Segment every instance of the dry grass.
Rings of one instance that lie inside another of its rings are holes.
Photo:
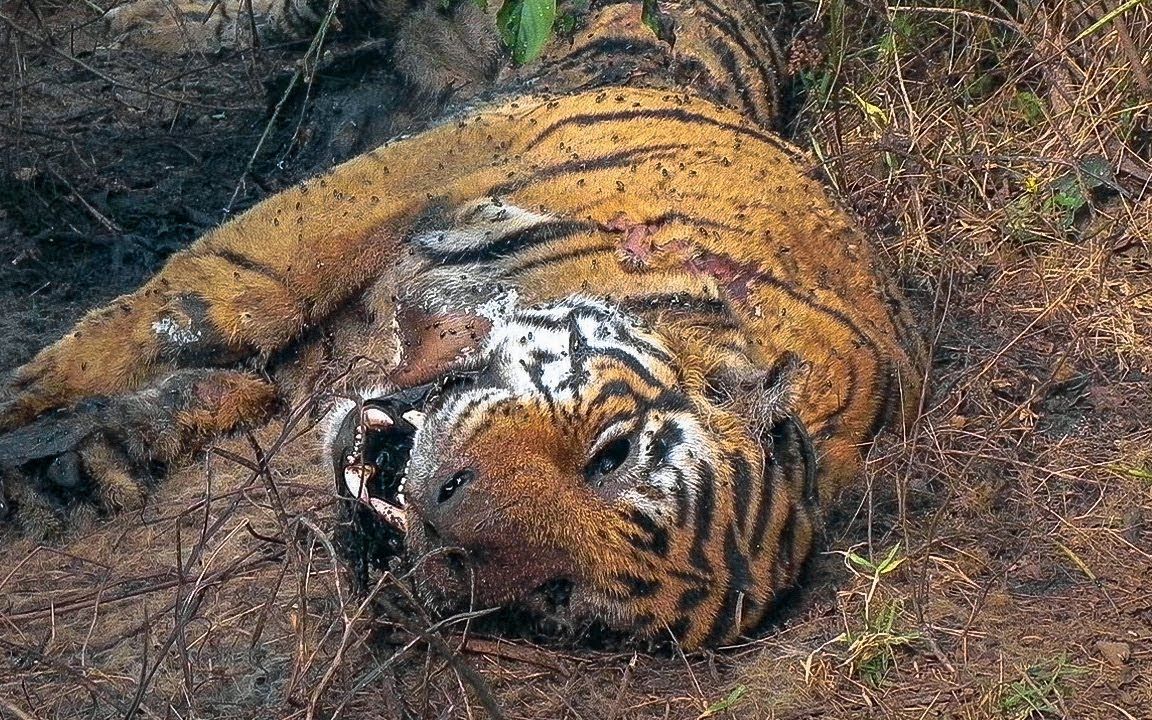
[[[853,579],[833,603],[850,638],[884,629],[872,643],[894,642],[880,677],[869,649],[836,641],[815,651],[807,679],[834,718],[872,712],[912,717],[1145,717],[1152,706],[1148,603],[1142,591],[1152,571],[1147,444],[1152,317],[1152,285],[1147,242],[1152,236],[1152,83],[1152,13],[1146,4],[1115,5],[1071,2],[1019,5],[1013,13],[992,2],[880,9],[833,2],[824,9],[829,28],[824,61],[805,73],[812,93],[799,125],[837,190],[881,237],[931,311],[923,318],[935,345],[934,389],[916,433],[877,452],[857,518],[831,546],[859,540],[872,558],[888,547],[906,547],[909,559],[865,602],[869,576]],[[1130,657],[1115,667],[1096,645],[1120,642]]]
[[[48,547],[8,537],[0,559],[0,718],[159,717],[484,717],[489,700],[508,718],[1108,718],[1147,718],[1152,709],[1152,424],[1152,268],[1148,244],[1152,234],[1152,8],[1145,2],[1059,0],[1053,3],[946,2],[912,7],[831,1],[817,8],[820,41],[797,53],[808,95],[793,130],[837,191],[882,241],[920,303],[937,358],[923,419],[908,437],[889,437],[876,448],[858,492],[843,501],[809,586],[776,632],[740,648],[692,657],[546,648],[471,635],[464,617],[435,627],[412,608],[369,607],[352,595],[331,554],[336,505],[324,480],[308,469],[318,457],[311,437],[292,439],[263,472],[215,453],[166,484],[142,513],[100,525],[72,543]],[[385,581],[373,597],[403,604],[402,585]],[[296,433],[272,427],[259,437],[265,448]],[[226,449],[249,459],[254,451],[242,441]]]

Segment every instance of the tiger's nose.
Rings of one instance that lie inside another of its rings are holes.
[[[437,505],[443,505],[449,501],[464,487],[475,480],[476,476],[476,471],[472,468],[464,468],[454,473],[446,480],[440,484],[437,496]]]

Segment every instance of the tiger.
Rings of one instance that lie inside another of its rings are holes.
[[[749,0],[660,3],[676,34],[673,43],[652,34],[637,3],[594,2],[571,42],[553,44],[536,64],[490,80],[484,95],[447,103],[438,123],[391,141],[254,206],[177,253],[140,289],[87,314],[71,331],[14,372],[0,409],[0,456],[14,513],[45,518],[80,500],[113,509],[140,505],[155,479],[220,436],[276,418],[289,394],[332,391],[325,432],[339,494],[398,538],[420,596],[442,614],[469,608],[513,608],[571,627],[595,623],[638,639],[670,638],[687,649],[721,646],[759,631],[802,577],[832,500],[860,475],[867,449],[885,426],[907,427],[916,420],[927,366],[926,349],[910,308],[866,234],[810,171],[804,155],[769,128],[779,111],[781,56],[762,4]],[[369,361],[346,398],[331,390],[348,377],[300,380],[303,366],[352,367],[352,356]]]

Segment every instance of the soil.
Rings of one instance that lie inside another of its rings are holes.
[[[396,587],[363,602],[337,565],[332,540],[340,520],[313,435],[298,433],[300,417],[287,418],[252,438],[272,456],[267,473],[251,470],[252,444],[231,441],[163,484],[142,510],[89,521],[58,543],[0,534],[0,718],[221,717],[481,718],[496,711],[507,718],[1152,718],[1152,376],[1152,82],[1152,16],[1142,5],[1097,26],[1110,7],[1092,2],[1050,11],[974,3],[903,13],[832,3],[792,55],[808,94],[791,132],[835,191],[881,242],[914,298],[934,348],[933,391],[913,432],[877,443],[859,488],[839,502],[808,581],[766,636],[713,654],[562,645],[486,635],[464,617],[438,625],[397,606]],[[373,44],[333,45],[305,99],[300,90],[274,114],[304,49],[280,46],[211,56],[159,57],[104,45],[95,5],[23,2],[0,9],[0,260],[0,371],[20,365],[89,309],[137,286],[173,251],[236,212],[370,144],[419,123]]]

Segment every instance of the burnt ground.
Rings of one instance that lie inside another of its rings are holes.
[[[277,423],[256,439],[274,452],[268,474],[247,470],[248,443],[232,442],[165,482],[142,511],[85,524],[64,540],[46,545],[7,533],[0,544],[0,718],[251,717],[480,718],[492,704],[507,718],[1152,718],[1152,256],[1152,35],[1152,14],[1145,4],[1061,1],[1032,6],[949,2],[898,11],[877,4],[827,3],[792,58],[806,94],[791,135],[885,248],[919,307],[936,359],[923,417],[911,433],[879,443],[858,490],[840,502],[809,582],[772,632],[741,647],[694,656],[544,645],[484,636],[461,617],[436,627],[408,609],[358,599],[332,559],[335,508],[312,441]],[[102,44],[95,6],[14,1],[0,9],[0,72],[0,369],[14,367],[64,331],[83,311],[139,284],[172,252],[227,216],[311,173],[364,142],[362,118],[390,118],[403,97],[368,49],[331,46],[308,108],[290,101],[268,122],[304,48],[282,47],[220,55],[162,58]],[[390,127],[372,126],[366,135],[403,129],[404,113]]]

